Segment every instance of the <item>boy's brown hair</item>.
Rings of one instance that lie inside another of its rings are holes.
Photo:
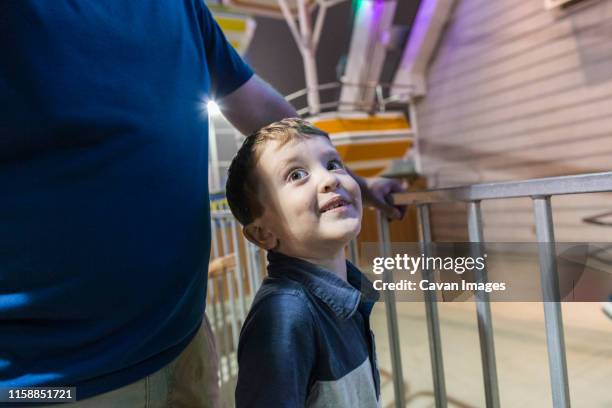
[[[228,171],[228,178],[226,184],[226,197],[232,213],[243,226],[248,225],[263,214],[263,205],[258,201],[257,188],[258,183],[254,175],[254,170],[264,145],[270,141],[278,141],[281,146],[293,140],[307,138],[316,135],[329,138],[328,134],[302,119],[298,118],[287,118],[266,126],[246,137],[242,145],[233,159]]]

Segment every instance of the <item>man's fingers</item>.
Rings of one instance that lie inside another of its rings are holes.
[[[379,205],[377,206],[380,211],[382,211],[387,218],[392,220],[396,220],[401,219],[402,215],[401,211],[392,205],[388,203],[386,198],[385,196],[385,200],[379,200]]]
[[[394,179],[392,179],[392,183],[390,183],[390,188],[391,192],[402,192],[406,191],[401,181]]]
[[[388,184],[388,191],[385,196],[385,200],[389,205],[390,209],[387,213],[388,217],[394,220],[402,220],[406,211],[406,206],[394,205],[392,194],[394,193],[407,191],[399,180],[393,179],[391,183]]]
[[[399,220],[403,219],[407,209],[407,205],[398,205],[394,204],[392,194],[394,192],[402,192],[406,190],[400,185],[398,187],[399,189],[388,194],[385,198],[388,203],[397,211],[397,217],[393,218],[394,219]]]
[[[381,211],[390,220],[399,220],[403,218],[405,211],[405,206],[398,206],[393,204],[392,194],[406,191],[401,181],[396,179],[388,179],[374,178],[369,187],[369,204]]]
[[[400,211],[399,210],[395,208],[391,208],[391,209],[387,214],[387,218],[388,216],[389,220],[400,220],[402,216]]]
[[[399,214],[399,218],[397,219],[401,220],[403,219],[405,215],[407,210],[407,206],[404,205],[396,207],[397,210],[398,208]]]
[[[402,212],[396,208],[394,207],[392,207],[390,218],[394,220],[400,220],[403,216]]]

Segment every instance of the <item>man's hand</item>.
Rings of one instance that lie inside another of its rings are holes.
[[[401,182],[396,179],[388,179],[380,177],[369,178],[363,179],[362,190],[362,196],[364,205],[368,205],[376,208],[384,213],[386,217],[392,220],[399,220],[403,218],[406,208],[405,206],[393,206],[391,194],[406,191]]]
[[[383,212],[389,220],[399,220],[403,218],[406,210],[406,206],[393,206],[391,194],[406,191],[400,180],[375,177],[365,179],[355,174],[347,167],[347,172],[356,180],[360,187],[364,206],[371,206]]]

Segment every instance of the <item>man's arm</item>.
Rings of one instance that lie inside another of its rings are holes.
[[[233,92],[224,97],[217,102],[223,114],[241,133],[248,135],[269,124],[290,117],[298,117],[296,109],[268,84],[255,74],[249,80]],[[364,203],[380,210],[390,219],[402,219],[405,208],[391,205],[391,193],[406,191],[399,181],[376,177],[365,179],[360,177],[349,171],[360,186]]]
[[[268,84],[255,74],[246,82],[236,90],[221,99],[217,102],[223,114],[235,128],[237,128],[243,135],[248,135],[271,123],[287,118],[299,116],[291,104]]]

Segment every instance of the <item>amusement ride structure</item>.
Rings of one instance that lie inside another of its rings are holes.
[[[302,58],[305,83],[305,88],[285,96],[294,105],[300,115],[328,133],[344,161],[357,175],[370,176],[385,174],[400,175],[412,174],[419,171],[415,124],[411,118],[412,98],[417,95],[412,65],[406,71],[404,57],[392,83],[379,82],[388,46],[398,41],[392,25],[397,1],[365,0],[353,1],[354,20],[343,75],[335,82],[319,83],[317,71],[317,51],[328,10],[345,0],[224,0],[216,5],[210,4],[216,19],[228,38],[239,52],[244,52],[253,36],[256,25],[252,15],[284,19]],[[211,191],[221,191],[224,170],[228,164],[229,157],[219,158],[217,138],[211,136]],[[231,126],[217,116],[211,119],[212,133],[232,134]],[[415,54],[408,44],[404,54]],[[238,142],[243,139],[233,131]]]

